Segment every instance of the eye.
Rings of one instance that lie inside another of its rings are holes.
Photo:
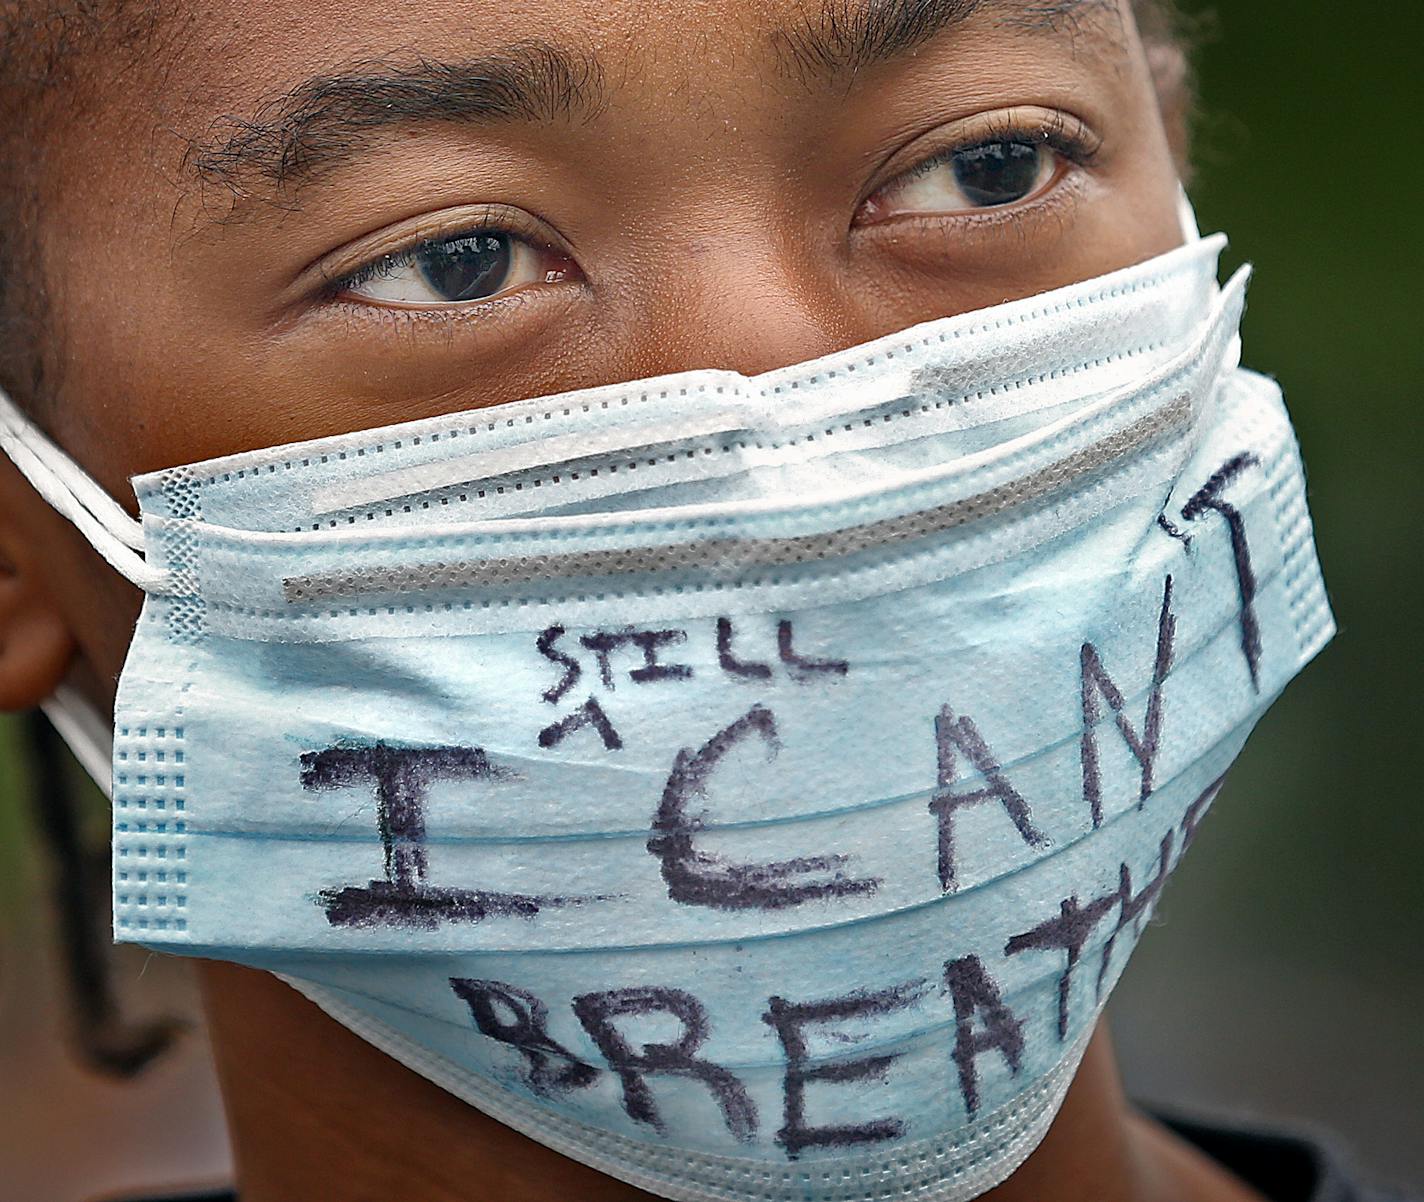
[[[950,158],[948,163],[958,195],[968,202],[969,207],[984,208],[1010,204],[1032,195],[1051,178],[1055,168],[1054,153],[1044,145],[1019,142],[993,142],[956,151]],[[932,171],[925,178],[935,175]]]
[[[1060,156],[1043,141],[996,139],[946,151],[936,155],[892,181],[866,201],[863,219],[870,220],[911,213],[955,213],[1006,206],[1031,198],[1053,181],[1059,171]]]
[[[567,278],[574,268],[567,256],[505,230],[486,228],[427,242],[386,255],[330,284],[329,295],[399,306],[447,306],[486,300],[538,283],[553,283]]]
[[[1080,118],[1063,110],[1021,106],[978,115],[939,130],[907,149],[908,164],[865,200],[855,215],[855,225],[870,225],[898,217],[950,217],[1007,208],[1044,196],[1072,170],[1093,170],[1104,146],[1101,136]]]

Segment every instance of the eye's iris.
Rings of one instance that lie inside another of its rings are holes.
[[[963,149],[953,154],[952,165],[956,181],[964,196],[976,207],[991,207],[1009,204],[1029,196],[1038,186],[1042,175],[1044,150],[1041,146],[1018,142],[999,141]]]
[[[481,232],[427,246],[416,255],[415,263],[426,283],[443,301],[454,302],[481,299],[492,295],[504,286],[510,273],[512,258],[511,236],[497,232]]]

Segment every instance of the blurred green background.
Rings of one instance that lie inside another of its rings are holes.
[[[1424,1190],[1424,790],[1421,786],[1424,550],[1424,441],[1418,409],[1424,387],[1424,202],[1424,162],[1418,136],[1397,133],[1424,105],[1418,56],[1424,45],[1424,4],[1342,5],[1336,0],[1251,1],[1184,6],[1204,19],[1198,56],[1202,100],[1193,191],[1203,230],[1225,230],[1233,237],[1229,260],[1256,265],[1244,333],[1246,363],[1281,379],[1305,453],[1320,552],[1340,628],[1338,639],[1292,687],[1260,727],[1169,891],[1112,1005],[1129,1087],[1154,1098],[1315,1120],[1339,1131],[1372,1171]]]
[[[1249,259],[1257,268],[1245,329],[1246,362],[1281,379],[1306,451],[1319,543],[1342,634],[1266,719],[1172,885],[1111,1006],[1129,1087],[1140,1096],[1188,1107],[1313,1121],[1336,1131],[1372,1175],[1424,1190],[1424,791],[1421,787],[1424,549],[1420,549],[1422,426],[1415,412],[1424,378],[1424,239],[1419,226],[1424,168],[1415,122],[1424,100],[1416,58],[1424,46],[1424,4],[1342,6],[1337,0],[1254,1],[1217,6],[1197,27],[1201,99],[1193,193],[1203,228],[1231,233],[1230,266]],[[0,722],[0,1008],[20,1004],[5,932],[50,933],[43,923],[43,867],[35,862],[9,728]],[[171,1138],[212,1149],[218,1118],[211,1103],[186,1110],[202,1132],[174,1128]],[[168,1082],[173,1100],[205,1085],[202,1066]],[[52,1036],[62,1025],[56,1013],[43,1029]]]

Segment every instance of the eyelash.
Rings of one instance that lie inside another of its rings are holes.
[[[1046,146],[1076,166],[1084,168],[1092,166],[1101,153],[1103,143],[1082,124],[1059,112],[1028,126],[1005,115],[996,115],[988,119],[973,137],[943,148],[901,172],[880,187],[888,187],[899,180],[916,178],[950,162],[959,154],[977,147],[999,143],[1012,143],[1031,146]]]
[[[323,279],[316,294],[317,299],[323,302],[383,312],[400,312],[394,308],[346,296],[351,292],[374,280],[387,278],[406,268],[414,266],[421,255],[436,248],[488,233],[501,234],[526,245],[572,261],[571,257],[530,219],[502,205],[483,205],[463,214],[466,223],[447,230],[442,230],[388,252],[362,265]],[[494,294],[479,301],[461,302],[460,309],[466,312],[497,304],[503,305],[513,299],[514,294]],[[413,308],[408,315],[413,318],[434,316],[452,306],[431,306],[429,313]]]
[[[324,299],[333,301],[375,279],[387,278],[404,268],[412,266],[421,255],[432,248],[487,232],[507,233],[522,238],[521,234],[494,224],[474,226],[420,241],[381,256],[369,263],[328,281],[322,289]]]

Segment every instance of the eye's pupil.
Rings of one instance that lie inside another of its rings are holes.
[[[1031,194],[1039,182],[1043,150],[1041,146],[1024,143],[1003,141],[983,144],[958,151],[953,157],[953,168],[956,180],[964,196],[977,207],[990,207],[1013,203]]]
[[[419,253],[416,262],[426,282],[444,301],[453,302],[478,299],[490,296],[502,287],[509,273],[511,258],[511,240],[509,235],[497,232],[481,232],[428,246]]]

